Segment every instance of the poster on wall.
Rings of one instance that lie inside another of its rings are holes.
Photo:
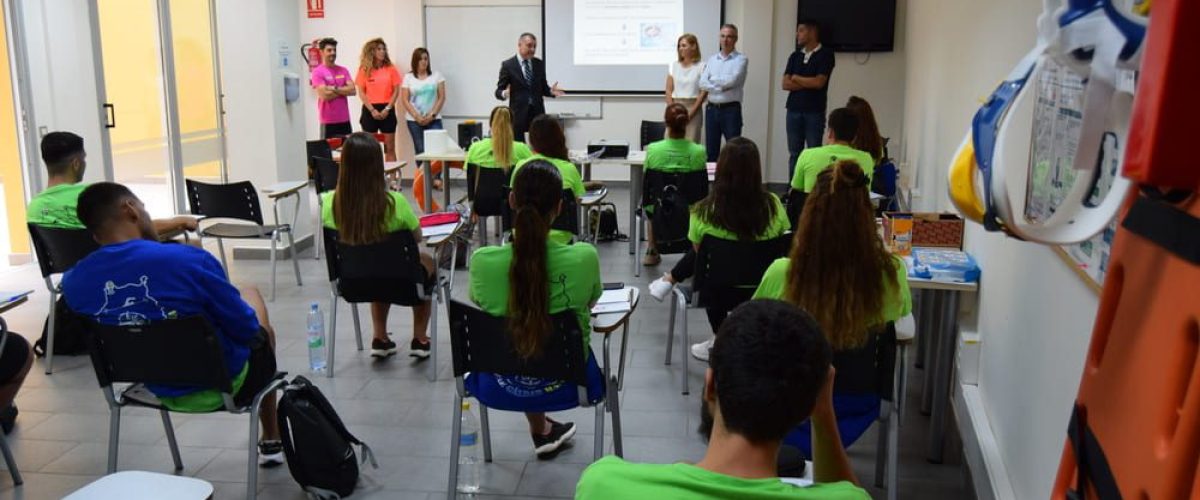
[[[1048,59],[1036,83],[1036,100],[1032,136],[1029,182],[1025,217],[1032,222],[1044,221],[1052,215],[1074,183],[1076,175],[1073,164],[1083,122],[1083,98],[1086,84],[1082,76]],[[1081,243],[1055,248],[1056,252],[1084,278],[1093,289],[1099,290],[1107,271],[1116,224],[1115,218],[1104,231]],[[1105,197],[1117,172],[1119,155],[1124,153],[1114,137],[1105,137],[1100,176],[1088,197],[1088,203],[1093,206]]]
[[[307,17],[311,19],[318,18],[324,18],[324,13],[325,9],[324,4],[324,0],[307,0]]]

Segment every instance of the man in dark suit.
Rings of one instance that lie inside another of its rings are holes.
[[[534,56],[537,46],[537,37],[530,33],[524,33],[519,37],[517,55],[502,62],[494,96],[499,100],[509,99],[509,105],[513,113],[513,135],[515,140],[523,142],[530,123],[534,117],[545,113],[544,97],[554,98],[564,94],[556,82],[552,85],[547,84],[544,61]]]

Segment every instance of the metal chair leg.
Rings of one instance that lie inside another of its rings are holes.
[[[298,250],[295,243],[293,232],[289,229],[286,233],[289,241],[289,245],[292,263],[293,263],[295,278],[296,276],[297,286],[302,286],[302,281],[299,266],[299,261]]]
[[[361,330],[359,314],[356,303],[350,303],[350,304],[355,332],[357,347],[357,351],[363,351],[364,347]]]
[[[635,277],[640,277],[640,273],[642,265],[641,229],[641,225],[636,222],[641,220],[641,216],[640,214],[635,217],[634,229],[632,227],[634,247],[633,272]],[[636,210],[636,207],[631,207],[631,210]]]
[[[611,415],[614,450],[614,454],[619,457],[623,457],[622,435],[620,414],[618,385],[616,377],[610,377],[608,384],[608,391],[605,398],[605,406],[607,406]]]
[[[890,411],[890,403],[885,401],[881,403],[881,412],[877,422],[878,432],[876,457],[874,471],[874,485],[877,487],[883,487],[884,481],[885,469],[887,465],[886,457],[888,453],[889,432],[887,415]]]
[[[896,500],[898,497],[898,413],[894,407],[888,419],[887,426],[888,430],[887,437],[886,478],[887,500]]]
[[[49,290],[50,304],[47,326],[47,336],[46,353],[45,374],[52,375],[55,343],[56,322],[56,303],[58,296],[58,291],[48,276],[46,282]]]
[[[481,434],[484,453],[484,460],[489,463],[493,461],[492,454],[490,434],[490,428],[487,407],[482,404],[478,404],[479,409],[480,421],[482,436]]]
[[[451,452],[449,462],[450,469],[448,477],[447,500],[454,500],[456,495],[461,432],[462,405],[463,399],[457,392],[453,402],[454,408],[452,413]]]
[[[429,361],[430,362],[428,378],[431,382],[436,381],[437,377],[437,373],[438,341],[437,337],[438,329],[438,303],[441,297],[442,289],[440,285],[435,288],[435,296],[430,298],[430,307],[431,313],[430,317],[428,334],[430,341],[431,353]],[[448,301],[446,301],[446,307],[449,307]]]
[[[116,473],[118,456],[118,449],[120,429],[120,406],[110,407],[110,426],[108,455],[107,474]]]
[[[247,466],[247,490],[246,499],[253,500],[256,498],[257,487],[258,457],[259,415],[261,403],[261,397],[256,399],[251,408],[249,423],[249,438]]]
[[[229,270],[225,254],[225,250],[223,244],[223,238],[217,237],[218,253],[223,268],[225,272],[227,279],[229,276]]]
[[[683,373],[682,394],[686,396],[690,394],[689,383],[689,372],[690,342],[688,330],[688,305],[682,292],[678,292],[677,299],[679,303],[677,307],[680,313],[680,327],[681,354],[683,369]]]
[[[277,262],[277,246],[279,238],[279,234],[277,230],[271,234],[270,262],[272,270],[271,273],[271,296],[270,301],[274,302],[276,294]]]
[[[604,404],[600,403],[595,405],[595,423],[594,446],[594,460],[598,460],[603,456],[604,448],[604,433],[605,417],[604,419],[605,408]]]
[[[487,217],[482,217],[482,215],[479,219],[479,235],[481,246],[487,246],[488,244]]]
[[[672,296],[670,304],[670,309],[668,327],[668,336],[664,364],[666,365],[670,365],[672,360],[673,343],[675,334],[675,327],[677,308],[677,297]]]
[[[2,454],[13,481],[14,486],[18,486],[23,484],[23,479],[20,473],[16,462],[7,443],[6,438],[0,433],[0,454]]]
[[[166,409],[159,409],[163,423],[165,433],[167,438],[176,472],[183,470],[183,466],[177,442],[172,423],[170,418],[169,413]]]
[[[327,350],[326,371],[327,378],[332,378],[334,375],[335,353],[337,314],[337,300],[336,283],[331,291],[330,308],[330,323],[328,329],[329,331],[327,341],[328,345]]]

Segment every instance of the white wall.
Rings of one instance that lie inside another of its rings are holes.
[[[1099,298],[1050,249],[985,232],[976,224],[967,224],[966,249],[977,258],[982,269],[977,324],[961,326],[976,329],[982,335],[979,387],[1015,498],[1044,498],[1049,495],[1065,437],[1067,421],[1080,376]],[[981,0],[909,0],[905,26],[906,105],[904,114],[903,161],[917,167],[921,198],[916,200],[919,209],[950,209],[945,193],[945,171],[980,102],[1035,42],[1035,20],[1042,7],[1040,0],[993,2]]]

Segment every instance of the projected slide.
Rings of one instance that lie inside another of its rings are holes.
[[[574,0],[574,64],[579,66],[598,65],[665,65],[676,58],[675,46],[678,36],[683,33],[684,17],[684,0]]]

